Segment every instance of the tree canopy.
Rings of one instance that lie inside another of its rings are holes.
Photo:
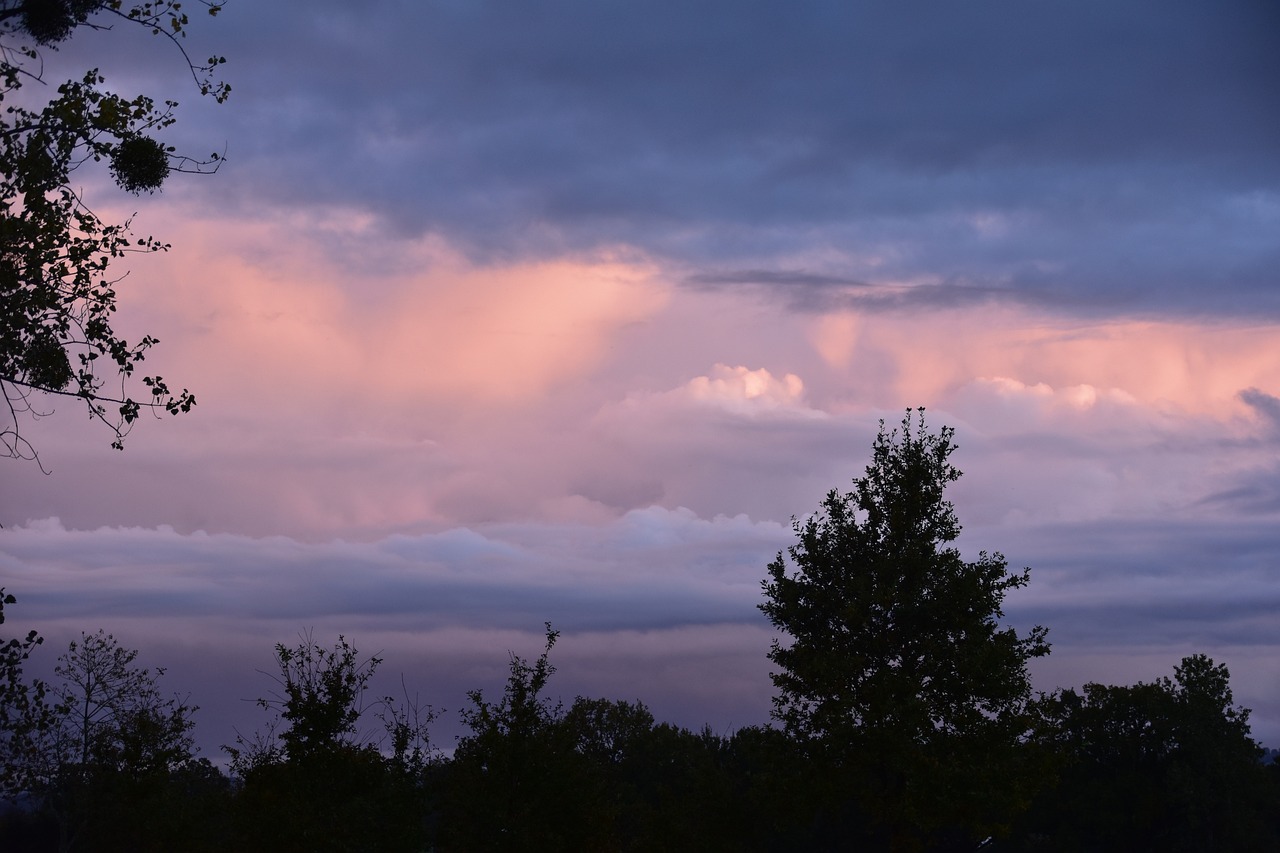
[[[548,627],[546,646],[534,661],[513,654],[500,698],[473,689],[459,716],[469,730],[450,756],[429,744],[432,709],[363,699],[377,657],[364,658],[342,637],[329,649],[306,635],[296,647],[276,646],[276,688],[258,704],[274,716],[264,736],[230,749],[232,779],[192,752],[193,706],[157,690],[161,671],[138,668],[137,654],[103,633],[81,635],[60,660],[51,683],[23,678],[22,665],[39,637],[0,643],[0,850],[10,851],[381,851],[411,853],[422,850],[665,851],[1004,851],[1195,850],[1264,851],[1277,850],[1280,774],[1263,764],[1248,727],[1248,712],[1233,703],[1226,668],[1199,654],[1184,659],[1172,677],[1126,687],[1094,684],[1037,698],[1030,732],[1008,745],[982,731],[937,738],[897,752],[904,784],[896,785],[873,738],[853,736],[847,750],[777,728],[748,726],[728,735],[658,723],[643,702],[576,697],[570,706],[547,696],[555,632]],[[996,770],[1024,779],[1028,766],[1040,773],[1034,798],[1011,798]],[[975,798],[997,796],[977,812],[991,836],[976,834]],[[380,718],[385,737],[367,729],[369,712]],[[877,800],[867,793],[869,779],[887,785]],[[0,590],[0,617],[14,598]]]
[[[1042,722],[1035,740],[1052,755],[1057,766],[1053,783],[1042,790],[1026,814],[1017,820],[1015,836],[1003,849],[1060,851],[1157,849],[1171,851],[1232,850],[1275,850],[1276,792],[1268,787],[1261,747],[1250,737],[1249,711],[1234,704],[1227,666],[1198,653],[1182,659],[1170,677],[1128,685],[1085,684],[1082,690],[1060,690],[1041,699]]]
[[[134,236],[130,221],[108,222],[98,217],[71,175],[83,167],[101,163],[118,188],[133,194],[156,192],[173,171],[204,172],[217,170],[222,155],[190,158],[158,138],[176,120],[174,100],[158,103],[147,95],[125,96],[111,90],[97,68],[58,85],[42,108],[37,105],[49,85],[43,78],[42,51],[54,50],[80,27],[107,29],[116,23],[144,27],[175,45],[199,92],[223,102],[230,87],[215,76],[223,57],[194,61],[183,47],[190,19],[178,0],[150,0],[127,5],[121,0],[0,0],[0,169],[0,383],[5,405],[0,423],[0,455],[39,461],[35,447],[24,432],[23,423],[49,414],[48,395],[77,399],[108,430],[117,449],[142,411],[183,413],[196,403],[187,389],[175,393],[161,375],[140,376],[141,394],[134,384],[137,368],[158,340],[148,334],[132,342],[117,334],[113,324],[122,273],[114,266],[128,254],[166,251],[170,246],[150,236]],[[221,11],[224,3],[199,0],[211,16]]]
[[[984,552],[969,562],[951,544],[962,530],[944,490],[961,475],[949,459],[955,448],[952,428],[928,432],[922,411],[908,411],[899,428],[886,432],[882,421],[870,464],[849,492],[830,491],[817,514],[794,525],[798,541],[769,565],[761,610],[786,637],[774,641],[768,658],[776,665],[774,715],[801,744],[845,780],[837,785],[860,792],[846,805],[872,822],[882,821],[897,845],[927,837],[934,826],[968,826],[978,838],[994,829],[1010,798],[1022,797],[1015,746],[1030,724],[1026,709],[1032,694],[1026,662],[1049,652],[1045,629],[1036,626],[1025,637],[1000,624],[1004,595],[1028,582],[1028,570],[1010,574],[1002,554]]]
[[[22,679],[21,664],[40,641],[33,631],[25,643],[9,642],[0,658],[4,671],[0,701],[0,798],[27,798],[41,810],[55,816],[58,830],[57,849],[107,849],[100,839],[119,839],[123,849],[161,849],[174,843],[164,838],[170,826],[150,816],[171,793],[173,779],[204,775],[213,768],[196,759],[192,733],[194,707],[178,696],[164,696],[158,684],[165,671],[137,666],[138,651],[122,646],[112,635],[99,631],[71,642],[55,667],[53,682]]]

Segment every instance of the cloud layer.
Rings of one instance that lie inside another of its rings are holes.
[[[1280,73],[1277,12],[1264,4],[1237,1],[1209,9],[1152,2],[1027,5],[996,1],[918,11],[872,3],[640,4],[542,3],[535,10],[500,3],[399,5],[381,27],[347,4],[323,2],[228,14],[223,32],[237,77],[236,100],[214,119],[229,141],[235,176],[200,186],[201,203],[232,209],[354,207],[393,236],[438,235],[476,259],[551,256],[623,245],[680,265],[700,281],[750,279],[788,301],[810,306],[853,300],[879,306],[997,299],[1048,304],[1076,314],[1276,316],[1275,283],[1280,205],[1271,83]],[[869,300],[842,285],[849,280],[902,289]]]

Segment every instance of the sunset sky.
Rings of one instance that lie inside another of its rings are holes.
[[[1264,0],[1094,2],[569,2],[233,0],[216,20],[192,17],[191,54],[225,53],[233,97],[222,107],[198,98],[176,51],[141,32],[84,33],[47,62],[51,79],[100,65],[110,84],[183,102],[167,140],[197,154],[226,150],[216,177],[175,176],[159,196],[134,198],[86,180],[95,209],[173,244],[168,255],[135,260],[120,288],[119,330],[162,340],[145,366],[198,397],[190,416],[142,421],[121,452],[71,404],[23,428],[51,472],[10,460],[0,474],[0,583],[19,596],[5,635],[36,627],[49,637],[38,670],[81,630],[110,629],[196,704],[206,755],[264,720],[248,700],[267,692],[273,644],[340,634],[385,658],[386,684],[447,708],[439,745],[450,746],[464,689],[500,690],[509,651],[536,656],[544,620],[563,631],[551,693],[645,700],[659,719],[721,731],[768,722],[770,628],[756,608],[766,564],[793,540],[790,523],[863,471],[878,424],[925,405],[929,424],[956,427],[961,551],[1000,550],[1033,581],[1006,601],[1009,622],[1048,625],[1054,653],[1033,668],[1037,689],[1155,679],[1192,651],[1226,662],[1260,739],[1280,747],[1280,5]]]

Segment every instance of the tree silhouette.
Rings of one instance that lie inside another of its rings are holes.
[[[57,662],[54,682],[19,683],[11,694],[5,685],[4,793],[32,798],[36,805],[56,819],[60,850],[69,850],[88,839],[96,849],[148,849],[163,835],[183,828],[150,817],[153,808],[165,799],[172,778],[212,770],[196,762],[192,736],[194,707],[179,698],[164,696],[157,685],[165,670],[149,670],[136,665],[137,651],[123,647],[112,635],[101,632],[82,635]]]
[[[257,703],[276,716],[265,732],[251,738],[238,737],[235,747],[227,747],[233,772],[242,782],[234,808],[237,842],[241,849],[284,851],[418,851],[426,845],[425,798],[422,775],[429,763],[430,750],[425,731],[434,714],[396,706],[390,698],[369,701],[369,683],[382,660],[376,656],[362,658],[354,645],[341,635],[331,649],[320,645],[308,634],[295,646],[276,645],[277,690]],[[360,729],[361,720],[374,709],[381,710],[391,754],[383,755],[381,738],[366,736]]]
[[[1043,627],[1022,636],[1000,624],[1004,594],[1027,583],[1028,571],[1011,575],[1001,554],[984,552],[967,562],[952,545],[961,529],[944,489],[961,475],[949,460],[955,448],[952,428],[929,433],[921,409],[918,417],[908,410],[899,428],[887,433],[882,422],[870,465],[848,493],[830,492],[817,515],[793,525],[799,541],[769,565],[761,611],[787,636],[774,642],[768,657],[776,665],[774,715],[794,739],[831,774],[832,810],[854,825],[871,825],[895,848],[908,849],[982,837],[1001,830],[1026,795],[1027,773],[1020,765],[1019,740],[1029,727],[1027,707],[1031,694],[1026,662],[1049,651]]]
[[[536,849],[550,851],[584,849],[592,828],[582,818],[584,802],[595,792],[582,786],[585,763],[576,752],[569,730],[562,725],[563,705],[548,699],[543,693],[555,669],[548,657],[560,634],[547,623],[544,650],[533,663],[512,652],[506,686],[498,701],[487,700],[480,689],[467,692],[471,704],[460,713],[470,733],[459,740],[449,772],[445,797],[445,844],[468,850],[513,851]]]
[[[1005,849],[1058,851],[1079,850],[1264,851],[1277,849],[1277,790],[1260,761],[1263,751],[1250,735],[1249,711],[1234,704],[1227,668],[1201,654],[1185,657],[1174,669],[1174,677],[1125,687],[1088,683],[1080,690],[1062,690],[1042,699],[1044,721],[1037,739],[1057,757],[1057,783],[1042,792]]]
[[[169,246],[153,238],[132,236],[129,221],[110,223],[98,217],[71,178],[85,164],[105,163],[112,180],[129,193],[156,192],[172,171],[213,172],[222,160],[217,153],[201,160],[182,156],[156,136],[175,121],[176,102],[159,103],[144,95],[126,97],[109,90],[97,68],[59,86],[44,108],[33,106],[32,88],[43,84],[41,50],[53,50],[80,27],[107,28],[112,21],[144,27],[176,44],[200,92],[225,101],[230,88],[212,76],[224,59],[215,56],[199,64],[182,49],[189,19],[178,0],[150,0],[127,6],[120,0],[0,0],[0,143],[0,387],[4,402],[0,424],[0,455],[40,461],[33,444],[22,432],[22,421],[48,414],[36,395],[64,396],[82,401],[92,417],[106,426],[117,449],[143,410],[177,414],[191,410],[196,398],[186,390],[174,394],[160,375],[142,377],[143,394],[129,388],[131,378],[157,339],[147,335],[131,343],[115,332],[116,289],[124,275],[111,267],[127,254],[165,251]],[[223,3],[200,0],[212,16]]]

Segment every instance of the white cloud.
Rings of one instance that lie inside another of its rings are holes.
[[[690,417],[697,417],[699,412],[717,412],[736,417],[767,419],[820,419],[826,417],[826,413],[810,407],[805,400],[805,387],[802,378],[789,372],[777,377],[767,369],[717,363],[708,374],[694,377],[679,387],[664,392],[630,394],[622,405],[628,412],[683,411]]]
[[[717,363],[709,376],[695,377],[685,387],[685,393],[694,400],[706,404],[720,406],[732,411],[745,414],[760,411],[775,411],[781,409],[799,410],[813,412],[802,408],[804,387],[802,380],[792,372],[776,379],[766,368],[752,370],[744,366],[729,366]]]

